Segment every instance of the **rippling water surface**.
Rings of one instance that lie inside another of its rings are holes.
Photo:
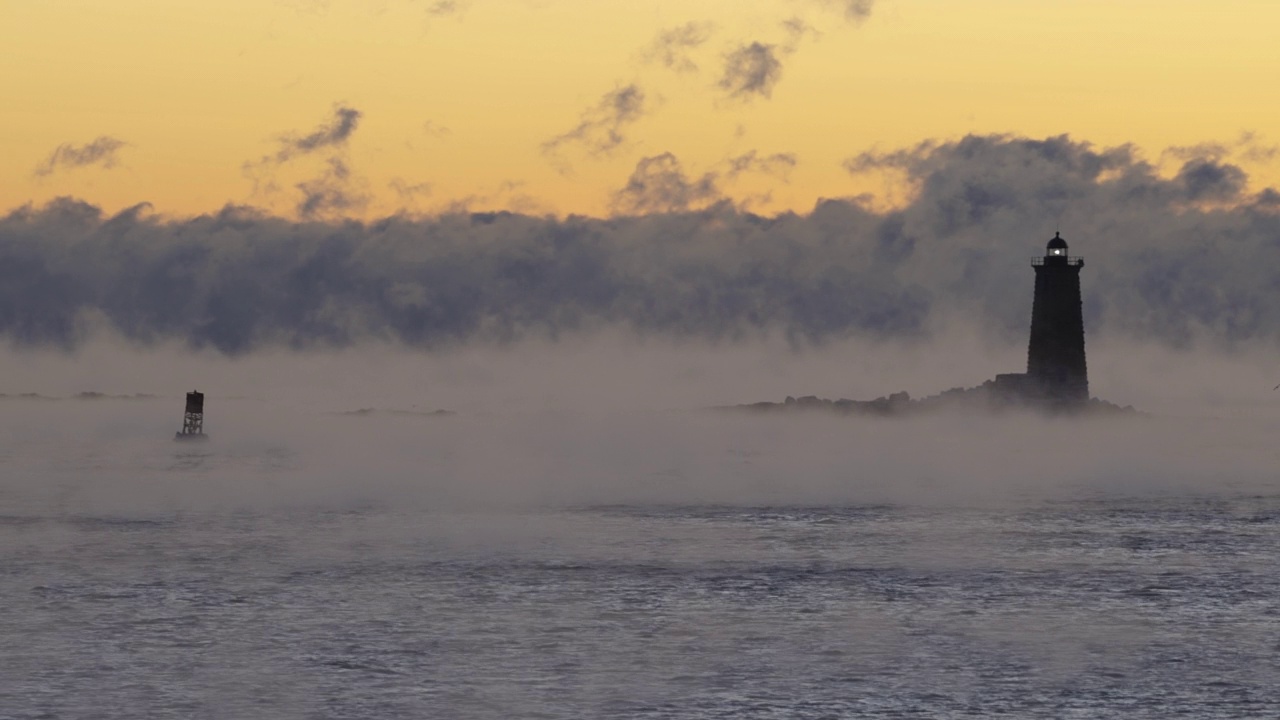
[[[0,516],[0,633],[5,647],[0,679],[0,715],[7,718],[158,717],[318,718],[527,717],[531,718],[1014,717],[1280,717],[1278,531],[1280,502],[1270,496],[1058,502],[1011,509],[924,508],[888,505],[833,507],[610,506],[481,512],[375,507],[90,514],[24,511]]]

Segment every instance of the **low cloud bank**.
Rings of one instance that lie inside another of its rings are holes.
[[[723,201],[695,209],[608,218],[553,218],[504,213],[454,214],[431,218],[392,217],[376,222],[292,222],[236,207],[190,219],[157,218],[142,205],[109,217],[94,207],[68,198],[0,217],[0,333],[18,346],[77,347],[104,324],[133,343],[175,342],[237,355],[271,347],[346,347],[379,340],[427,350],[618,329],[646,336],[724,342],[779,334],[798,346],[852,339],[924,339],[957,322],[1013,344],[1025,341],[1033,277],[1026,260],[1041,252],[1056,226],[1088,263],[1082,277],[1089,339],[1113,337],[1185,348],[1201,340],[1225,348],[1256,343],[1272,346],[1280,335],[1280,299],[1273,268],[1280,263],[1280,193],[1270,188],[1252,193],[1245,172],[1217,153],[1192,153],[1173,174],[1161,174],[1130,147],[1099,148],[1063,136],[1041,140],[1001,136],[975,136],[848,159],[849,171],[899,173],[916,192],[902,208],[878,212],[860,200],[822,200],[806,215],[757,216]],[[671,194],[672,182],[629,185],[628,207],[638,210],[667,206],[644,192]]]

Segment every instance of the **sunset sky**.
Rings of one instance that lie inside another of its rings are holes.
[[[845,161],[859,155],[995,132],[1038,139],[1062,134],[1103,148],[1131,143],[1166,175],[1175,174],[1182,154],[1169,148],[1219,144],[1210,154],[1245,168],[1252,192],[1280,182],[1280,159],[1270,147],[1280,136],[1280,55],[1275,42],[1280,5],[1270,0],[970,0],[696,0],[633,2],[590,0],[229,0],[217,3],[177,0],[0,0],[0,211],[70,195],[113,211],[147,201],[161,214],[183,217],[216,211],[229,203],[261,207],[286,218],[373,218],[402,211],[426,215],[461,209],[602,216],[692,207],[711,201],[698,182],[754,212],[809,211],[820,198],[874,194],[881,206],[903,199],[892,177],[850,173]],[[628,201],[621,189],[657,170],[679,173],[694,188],[666,206]]]

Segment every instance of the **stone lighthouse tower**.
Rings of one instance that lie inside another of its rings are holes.
[[[1083,402],[1089,399],[1079,274],[1084,264],[1083,258],[1069,256],[1067,242],[1056,233],[1047,245],[1046,256],[1032,259],[1035,276],[1035,284],[1027,368],[1027,382],[1036,394],[1048,400],[1067,403]]]

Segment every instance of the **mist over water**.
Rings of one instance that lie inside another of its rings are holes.
[[[237,359],[166,349],[142,351],[103,340],[71,355],[15,351],[0,357],[6,396],[0,400],[0,589],[8,600],[0,629],[10,646],[0,677],[0,705],[7,716],[262,717],[765,717],[896,716],[961,717],[1166,717],[1177,707],[1204,718],[1274,713],[1276,556],[1277,364],[1263,353],[1174,352],[1101,339],[1089,345],[1093,395],[1149,411],[1146,415],[1077,419],[1015,413],[879,419],[813,414],[747,415],[706,408],[803,394],[867,399],[904,389],[918,397],[1020,369],[1026,350],[959,334],[932,344],[835,344],[798,351],[784,341],[729,345],[677,344],[610,335],[426,354],[385,347],[326,353],[257,352]],[[208,444],[175,444],[185,390],[206,392]]]
[[[818,504],[847,502],[954,503],[1029,502],[1152,492],[1209,493],[1268,489],[1280,394],[1271,392],[1280,365],[1262,353],[1221,356],[1104,342],[1092,344],[1093,395],[1145,411],[1141,416],[1073,419],[1019,412],[881,419],[802,413],[768,417],[709,411],[716,407],[802,395],[869,399],[905,389],[918,397],[980,382],[1025,363],[1022,348],[991,346],[961,335],[928,345],[847,343],[796,352],[783,342],[716,346],[601,337],[430,354],[385,347],[327,353],[262,353],[236,359],[168,350],[139,351],[103,342],[75,354],[10,352],[0,362],[7,383],[0,407],[8,464],[29,467],[34,475],[65,472],[91,494],[111,482],[122,483],[113,502],[148,507],[158,502],[152,479],[174,503],[253,504],[273,486],[283,501],[307,502],[331,493],[368,502],[571,506],[606,503]],[[182,393],[194,388],[208,394],[206,429],[215,442],[189,447],[170,440],[181,421]],[[170,472],[185,472],[214,482],[175,482]]]

